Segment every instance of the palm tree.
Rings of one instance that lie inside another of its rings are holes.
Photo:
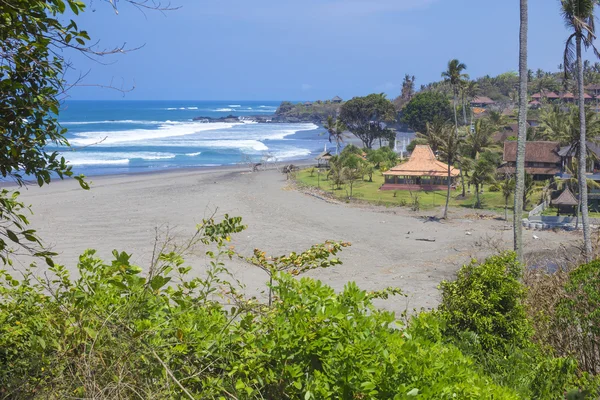
[[[465,80],[468,80],[469,76],[463,72],[467,67],[465,64],[456,59],[454,59],[449,61],[448,65],[448,69],[441,74],[442,78],[444,78],[444,81],[450,84],[452,88],[453,92],[453,96],[454,116],[455,121],[456,135],[458,135],[458,128],[457,105],[457,99],[459,94],[460,88],[464,83]]]
[[[437,123],[432,124],[428,124],[428,129],[430,140],[435,143],[440,154],[447,163],[448,164],[447,173],[447,196],[444,210],[443,219],[447,219],[448,209],[451,190],[451,174],[452,166],[458,158],[463,138],[459,135],[455,134],[453,125],[447,121],[437,121]]]
[[[567,28],[573,32],[567,39],[564,53],[565,79],[569,70],[566,66],[573,65],[573,58],[576,57],[579,110],[580,123],[579,176],[580,195],[579,199],[582,212],[582,219],[584,242],[584,255],[587,262],[591,261],[592,253],[592,248],[588,209],[588,192],[585,180],[586,166],[586,123],[584,91],[584,72],[582,56],[582,45],[586,48],[592,48],[596,56],[600,57],[599,53],[593,44],[595,37],[594,9],[597,3],[595,0],[561,0],[561,13]]]
[[[527,118],[528,92],[527,94],[528,82],[527,53],[528,12],[528,0],[520,0],[520,23],[519,46],[519,109],[518,122],[519,130],[517,140],[516,163],[516,181],[515,186],[513,228],[514,238],[514,249],[520,262],[523,262],[522,218],[523,214],[523,197],[525,185],[525,153],[527,134],[526,122]]]
[[[495,182],[495,166],[490,163],[484,159],[479,159],[475,164],[475,166],[469,178],[470,183],[475,186],[476,196],[476,201],[475,208],[481,208],[481,202],[480,195],[481,189],[485,183],[486,184]]]
[[[476,121],[474,129],[468,131],[465,145],[468,150],[468,154],[472,159],[476,159],[481,152],[490,148],[495,147],[491,136],[496,128],[485,119],[480,119]]]
[[[504,179],[500,183],[500,187],[505,204],[505,221],[508,221],[508,216],[507,212],[508,206],[508,202],[511,195],[513,195],[515,187],[515,180],[509,175],[511,174],[506,174]]]
[[[344,136],[344,132],[348,129],[339,118],[333,118],[332,116],[328,116],[327,122],[324,126],[329,135],[329,143],[335,141],[336,145],[336,155],[339,155],[341,145],[343,142]]]
[[[501,129],[505,126],[509,124],[508,117],[503,114],[502,112],[498,111],[497,111],[492,110],[488,111],[488,116],[487,118],[490,124],[494,125],[497,129]]]

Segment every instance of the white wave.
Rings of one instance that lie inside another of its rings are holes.
[[[247,151],[260,152],[269,150],[269,148],[263,143],[257,140],[248,140],[245,139],[241,140],[209,140],[187,141],[181,145],[187,146],[198,147],[221,149],[238,149],[241,151]]]
[[[169,108],[165,109],[167,110],[177,110],[177,108],[171,107]]]
[[[202,154],[202,152],[195,152],[193,153],[187,153],[186,156],[193,157],[197,156]]]
[[[151,125],[155,125],[159,124],[164,123],[164,121],[158,121],[136,120],[102,120],[100,121],[69,121],[61,122],[61,125],[67,125],[65,126],[74,125],[85,125],[106,124],[130,124]],[[166,121],[167,123],[171,121]]]
[[[187,107],[188,110],[198,110],[198,107]]]
[[[230,112],[234,110],[231,108],[219,108],[212,111],[217,112]]]
[[[137,145],[141,142],[174,137],[189,135],[205,131],[210,131],[231,128],[238,124],[214,123],[185,122],[179,123],[163,123],[156,129],[137,129],[107,132],[88,132],[76,133],[74,138],[68,140],[72,145],[81,146],[89,145],[101,142],[104,145],[128,144]]]
[[[134,152],[130,153],[126,152],[68,152],[62,154],[70,165],[78,166],[93,165],[124,165],[129,164],[130,161],[135,159],[150,160],[172,159],[177,155],[170,153],[146,152]]]
[[[278,160],[282,160],[302,158],[311,154],[311,151],[307,149],[296,148],[294,149],[275,151],[273,152],[273,156]]]
[[[238,112],[245,112],[262,113],[274,113],[275,110],[273,109],[262,109],[258,110],[248,109],[243,109],[241,110],[235,110]]]
[[[242,106],[240,105],[228,105],[228,107],[235,108],[239,108]]]
[[[278,107],[274,106],[268,106],[262,105],[258,107],[261,108],[274,108],[274,109]]]

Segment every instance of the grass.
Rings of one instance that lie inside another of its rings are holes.
[[[373,177],[373,182],[359,180],[354,183],[352,197],[353,199],[362,200],[375,204],[389,206],[411,206],[416,195],[418,196],[420,209],[425,210],[436,208],[445,205],[447,191],[420,191],[416,192],[402,191],[379,191],[380,186],[384,183],[384,178],[377,170]],[[342,200],[347,200],[350,196],[350,187],[347,183],[340,189],[334,189],[331,180],[326,180],[326,172],[321,173],[320,178],[316,172],[311,176],[311,168],[299,171],[295,177],[298,183],[313,187],[319,187],[323,190]],[[483,194],[480,195],[483,209],[504,212],[504,200],[501,192],[492,192],[488,190],[490,186],[485,186]],[[469,208],[474,208],[476,201],[476,196],[472,193],[467,195],[465,199],[458,198],[463,191],[455,190],[451,192],[450,206]],[[536,202],[539,197],[539,189],[530,197]],[[512,210],[513,198],[509,199],[509,210]]]

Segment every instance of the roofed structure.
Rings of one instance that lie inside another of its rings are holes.
[[[525,168],[526,172],[534,176],[535,180],[543,180],[560,173],[561,167],[561,156],[558,154],[560,150],[560,146],[558,142],[542,141],[526,142],[525,161]],[[504,155],[503,157],[504,163],[499,169],[499,173],[515,173],[516,169],[516,161],[517,141],[508,141],[504,143]]]
[[[417,145],[412,153],[410,158],[407,162],[398,165],[383,173],[385,177],[385,182],[380,190],[441,190],[447,186],[448,180],[448,165],[436,159],[435,155],[429,145]],[[450,179],[457,177],[460,173],[458,169],[450,166]]]
[[[328,151],[325,147],[325,150],[315,158],[317,161],[317,167],[328,167],[330,159],[333,157],[330,151]]]
[[[331,101],[334,103],[340,103],[344,100],[341,97],[337,96],[335,96]]]
[[[484,108],[487,106],[497,104],[493,100],[488,97],[484,96],[478,96],[474,98],[473,99],[470,103],[472,107],[480,107]]]
[[[551,201],[551,204],[557,206],[561,205],[564,206],[576,206],[578,205],[578,201],[571,191],[567,188],[557,197],[557,198]]]

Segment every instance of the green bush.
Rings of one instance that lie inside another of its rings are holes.
[[[47,279],[37,280],[31,272],[18,281],[4,271],[0,294],[0,397],[15,399],[82,398],[108,399],[119,398],[169,399],[173,398],[256,399],[463,399],[518,399],[512,389],[497,386],[454,346],[442,341],[442,323],[434,316],[426,314],[413,318],[408,328],[396,321],[393,314],[373,307],[372,299],[398,294],[398,290],[390,289],[380,292],[365,292],[350,282],[340,294],[317,280],[292,277],[305,271],[340,264],[335,255],[345,244],[331,243],[315,246],[306,252],[271,258],[258,249],[247,261],[270,274],[271,306],[240,296],[222,263],[237,255],[229,246],[230,235],[244,229],[239,218],[226,218],[223,222],[205,221],[195,238],[199,243],[209,246],[206,254],[213,260],[202,278],[188,278],[191,267],[186,266],[178,251],[160,254],[147,275],[130,263],[130,255],[115,252],[112,263],[103,263],[91,250],[81,256],[78,266],[79,278],[73,280],[63,266],[51,267]]]
[[[506,253],[501,255],[488,258],[484,263],[478,265],[475,261],[461,268],[455,281],[445,281],[441,283],[442,299],[439,311],[447,323],[446,332],[448,336],[456,336],[460,333],[467,331],[476,334],[483,350],[498,349],[506,348],[512,345],[521,346],[529,341],[532,331],[525,311],[524,302],[526,294],[526,289],[519,280],[522,274],[522,269],[513,253]]]

